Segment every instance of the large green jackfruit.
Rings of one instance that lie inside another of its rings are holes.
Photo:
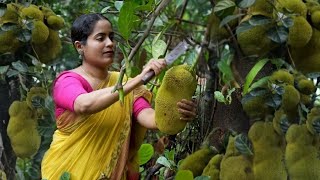
[[[289,128],[286,134],[286,138],[287,144],[285,153],[285,157],[286,165],[288,172],[290,180],[320,180],[320,168],[319,151],[319,147],[315,146],[315,142],[317,141],[317,137],[311,134],[308,130],[306,124],[302,125],[293,124]]]
[[[7,8],[3,16],[0,17],[0,25],[6,23],[18,23],[19,16],[20,12],[19,12],[21,8],[22,8],[20,4],[14,3],[9,3],[8,5],[7,3]]]
[[[54,30],[59,30],[63,28],[64,26],[64,19],[60,17],[55,15],[50,15],[52,16],[47,17],[47,21],[48,27]]]
[[[40,44],[46,42],[46,41],[48,38],[49,34],[49,30],[47,26],[42,22],[44,21],[42,21],[36,20],[38,21],[34,21],[34,28],[32,30],[32,39],[31,37],[32,42],[36,44]]]
[[[297,83],[296,85],[296,89],[297,87],[298,91],[304,94],[309,95],[315,92],[316,88],[312,80],[307,79],[305,76],[301,76],[300,78],[296,78]]]
[[[318,107],[313,107],[309,113],[308,112],[307,118],[306,125],[310,133],[312,133],[314,135],[320,133],[316,131],[315,127],[318,123],[318,127],[320,124],[320,108]]]
[[[276,3],[276,7],[278,11],[282,12],[289,11],[291,13],[302,16],[302,17],[306,17],[307,13],[307,7],[305,3],[301,0],[277,0]],[[285,9],[287,10],[284,10]]]
[[[38,125],[37,120],[32,110],[28,107],[27,102],[14,101],[11,105],[9,109],[9,113],[10,117],[9,122],[7,129],[7,133],[10,139],[11,145],[17,157],[24,158],[28,158],[34,155],[38,150],[40,146],[41,138],[38,132],[37,127]]]
[[[272,17],[273,12],[274,8],[273,4],[273,0],[269,1],[263,0],[256,0],[254,4],[249,8],[248,14],[257,15],[261,15],[269,17]]]
[[[297,107],[300,101],[300,94],[296,88],[294,86],[290,85],[286,85],[284,88],[284,94],[282,96],[282,103],[281,107],[283,108],[285,112],[292,112],[297,110]]]
[[[294,85],[294,76],[289,72],[287,71],[289,70],[284,69],[280,69],[276,71],[272,73],[272,74],[269,79],[270,82],[274,84],[278,84],[285,83],[290,85]]]
[[[177,103],[183,99],[191,99],[197,86],[197,82],[194,74],[188,69],[191,68],[187,65],[179,65],[171,68],[167,71],[164,77],[161,85],[157,93],[155,100],[155,118],[158,129],[162,132],[169,134],[176,134],[180,132],[184,129],[187,122],[179,119],[181,116],[179,112],[177,107]]]
[[[20,43],[16,36],[15,32],[12,30],[8,30],[10,31],[0,32],[0,54],[9,52],[13,53],[20,47]]]
[[[302,47],[306,45],[308,43],[312,36],[312,28],[308,21],[304,18],[306,17],[298,16],[296,17],[294,17],[294,24],[289,29],[288,40],[288,44],[295,47]]]
[[[257,97],[252,97],[252,98],[244,102],[243,103],[242,105],[243,109],[250,118],[250,119],[257,120],[261,120],[265,118],[268,115],[272,113],[272,109],[266,104],[266,97],[262,96],[255,96]],[[259,109],[259,111],[256,110]]]
[[[38,6],[32,4],[29,6],[21,9],[21,13],[22,17],[26,19],[29,18],[36,20],[42,21],[44,20],[44,16],[42,12],[40,10]]]
[[[236,148],[235,145],[235,138],[231,136],[230,135],[225,155],[224,156],[221,162],[220,169],[220,179],[223,180],[236,180],[234,179],[241,180],[254,180],[254,176],[252,168],[252,161],[251,157],[245,156],[241,154],[240,153]]]
[[[282,180],[287,178],[287,174],[285,169],[285,165],[283,160],[284,152],[284,138],[275,131],[271,122],[266,122],[258,121],[253,124],[250,129],[248,133],[249,139],[251,140],[253,147],[253,170],[255,179],[263,180],[267,180],[271,179],[276,180]]]
[[[204,169],[202,175],[203,176],[210,176],[210,180],[219,180],[220,172],[220,166],[223,156],[222,154],[218,154],[211,158],[211,159],[207,165]]]
[[[205,168],[212,157],[218,153],[214,150],[208,147],[204,147],[196,151],[192,154],[186,157],[182,162],[179,167],[179,170],[190,170],[193,174],[194,177],[199,176],[202,174],[204,168]]]
[[[32,87],[27,94],[26,100],[27,104],[31,109],[34,108],[33,104],[34,98],[39,98],[44,99],[48,96],[47,92],[44,88],[40,87]]]
[[[312,26],[318,29],[319,31],[320,29],[320,9],[316,11],[314,11],[311,15],[311,20]]]

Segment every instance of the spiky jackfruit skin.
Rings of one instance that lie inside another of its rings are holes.
[[[164,77],[161,85],[157,93],[155,100],[155,118],[158,129],[162,132],[173,135],[178,133],[183,130],[187,122],[180,119],[180,113],[178,112],[177,103],[183,99],[191,99],[197,86],[197,82],[195,77],[193,73],[188,69],[191,68],[187,65],[179,65],[171,68],[167,71]]]
[[[285,83],[285,84],[294,85],[294,76],[289,72],[287,71],[289,70],[284,69],[280,69],[276,71],[272,73],[272,74],[269,79],[270,82],[274,84]]]
[[[280,108],[280,109],[275,112],[274,117],[272,122],[274,130],[280,135],[283,135],[284,134],[281,128],[281,123],[280,125],[282,118],[287,117],[284,111],[282,111],[284,110]]]
[[[54,30],[59,30],[63,28],[64,26],[64,19],[60,17],[55,15],[52,15],[48,17],[47,20],[48,27]]]
[[[179,170],[189,170],[193,173],[194,177],[199,176],[202,174],[203,170],[207,165],[210,160],[217,152],[212,149],[208,147],[204,147],[196,151],[192,154],[186,157],[182,162],[179,167]]]
[[[312,36],[312,28],[308,21],[303,17],[301,16],[296,16],[298,17],[294,17],[294,24],[289,29],[288,40],[288,44],[291,46],[298,47],[302,47],[306,45],[310,40]]]
[[[7,180],[6,173],[2,170],[0,170],[0,179],[3,180]]]
[[[273,11],[273,0],[269,1],[263,0],[256,0],[254,4],[249,8],[248,14],[257,15],[261,15],[269,17],[272,17]]]
[[[296,86],[299,91],[300,92],[304,94],[309,95],[315,92],[316,88],[313,82],[314,81],[312,81],[308,79],[300,79],[299,81],[298,79],[297,85],[298,86]]]
[[[319,148],[315,145],[317,141],[317,137],[311,134],[308,130],[305,124],[301,125],[293,124],[289,128],[286,134],[286,138],[287,144],[285,154],[286,168],[287,166],[288,173],[290,180],[308,180],[314,179],[316,180],[320,178],[320,167],[319,152]]]
[[[210,31],[210,40],[214,42],[219,41],[223,39],[228,38],[230,35],[226,29],[225,27],[219,27],[221,21],[220,20],[214,13],[215,12],[212,12],[208,19],[208,24]]]
[[[30,18],[36,20],[42,21],[44,20],[44,16],[42,12],[40,10],[38,6],[31,4],[30,6],[26,7],[21,10],[21,14],[24,19]]]
[[[16,35],[14,31],[12,30],[8,30],[10,31],[7,31],[0,33],[0,54],[3,53],[11,52],[12,53],[16,51],[20,46],[20,42],[19,41],[16,37]]]
[[[224,156],[221,162],[220,169],[220,179],[225,180],[235,180],[233,179],[242,180],[254,180],[254,178],[252,166],[252,159],[249,157],[243,155],[236,149],[235,144],[235,138],[231,136],[230,135],[225,155]]]
[[[317,132],[314,127],[313,124],[318,122],[319,124],[320,122],[320,108],[318,107],[313,107],[309,113],[308,112],[306,124],[307,128],[311,134],[315,135],[316,133],[317,135]]]
[[[7,8],[3,16],[0,17],[0,25],[6,23],[17,23],[19,18],[19,12],[21,8],[22,8],[20,4],[14,3],[9,3],[8,5],[7,3]]]
[[[244,32],[239,33],[238,37],[237,38],[242,51],[246,56],[250,56],[254,55],[259,56],[265,55],[267,53],[274,47],[274,43],[267,37],[266,33],[269,27],[270,26],[262,25],[260,26],[256,26]]]
[[[60,38],[58,32],[51,29],[49,29],[49,35],[47,41],[41,44],[35,44],[34,48],[41,62],[47,64],[51,62],[57,57],[60,52],[62,47]]]
[[[222,154],[218,154],[211,158],[211,159],[207,165],[204,169],[202,175],[203,176],[210,176],[210,180],[219,180],[220,172],[220,166],[223,156]]]
[[[292,112],[297,110],[297,107],[300,101],[300,95],[299,91],[293,86],[291,85],[287,85],[285,86],[284,87],[284,94],[282,96],[282,104],[281,106],[285,112]]]
[[[10,139],[11,145],[17,157],[24,158],[28,158],[34,155],[38,150],[40,146],[41,138],[37,130],[38,125],[36,119],[32,110],[28,107],[27,102],[14,101],[11,105],[9,109],[9,113],[10,117],[9,122],[7,129],[7,133]]]
[[[283,160],[284,152],[284,138],[274,130],[273,123],[269,122],[258,121],[253,124],[249,129],[248,136],[252,143],[254,155],[253,156],[253,170],[255,179],[264,180],[274,179],[277,180],[282,180],[287,178],[287,174],[285,169],[285,165]]]
[[[313,34],[310,40],[306,46],[298,48],[290,48],[290,52],[293,60],[297,69],[301,72],[305,74],[315,72],[319,72],[320,70],[320,60],[319,62],[320,54],[320,50],[319,52],[320,44],[320,31],[314,28],[313,29]]]
[[[289,11],[291,13],[302,16],[302,17],[306,17],[307,13],[307,7],[305,3],[301,0],[279,0],[274,2],[276,2],[276,9],[281,12],[285,12],[284,8],[285,9],[288,9],[285,11]]]
[[[313,26],[319,30],[320,30],[320,9],[316,11],[314,11],[311,15],[311,22]]]
[[[27,104],[29,107],[29,108],[33,109],[34,108],[32,104],[32,102],[33,98],[38,97],[44,99],[48,96],[47,92],[44,88],[40,87],[32,87],[27,94],[26,100]]]
[[[44,21],[34,21],[34,28],[32,30],[32,38],[31,38],[33,43],[38,44],[45,43],[48,38],[49,34],[49,30],[47,26],[42,22]]]
[[[267,115],[272,113],[272,109],[268,106],[267,106],[265,102],[266,102],[266,98],[262,96],[255,96],[257,97],[253,97],[247,101],[242,104],[243,109],[250,118],[250,119],[259,120],[264,119]],[[259,109],[259,111],[256,110]]]

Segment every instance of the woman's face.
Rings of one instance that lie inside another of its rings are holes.
[[[105,68],[109,66],[113,61],[114,52],[113,45],[114,47],[113,41],[113,37],[114,35],[110,22],[106,20],[98,20],[93,28],[93,32],[88,36],[86,45],[83,46],[84,58],[86,62],[90,64],[98,67]]]

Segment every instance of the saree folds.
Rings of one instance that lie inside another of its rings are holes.
[[[132,105],[135,98],[134,91],[126,95],[122,106],[119,101],[109,107],[97,113],[89,115],[78,115],[67,110],[57,118],[57,129],[53,136],[53,140],[49,149],[43,158],[41,170],[43,179],[54,180],[60,179],[61,176],[65,171],[71,175],[71,180],[85,180],[108,179],[125,179],[125,174],[126,168],[125,164],[128,158],[128,154],[131,124]],[[109,81],[103,82],[98,89],[116,85],[119,73],[115,72],[110,72]],[[144,95],[141,92],[139,96]]]

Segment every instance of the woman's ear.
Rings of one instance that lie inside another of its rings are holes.
[[[74,44],[75,47],[79,54],[80,54],[81,51],[84,51],[82,50],[83,46],[80,41],[75,41]]]

